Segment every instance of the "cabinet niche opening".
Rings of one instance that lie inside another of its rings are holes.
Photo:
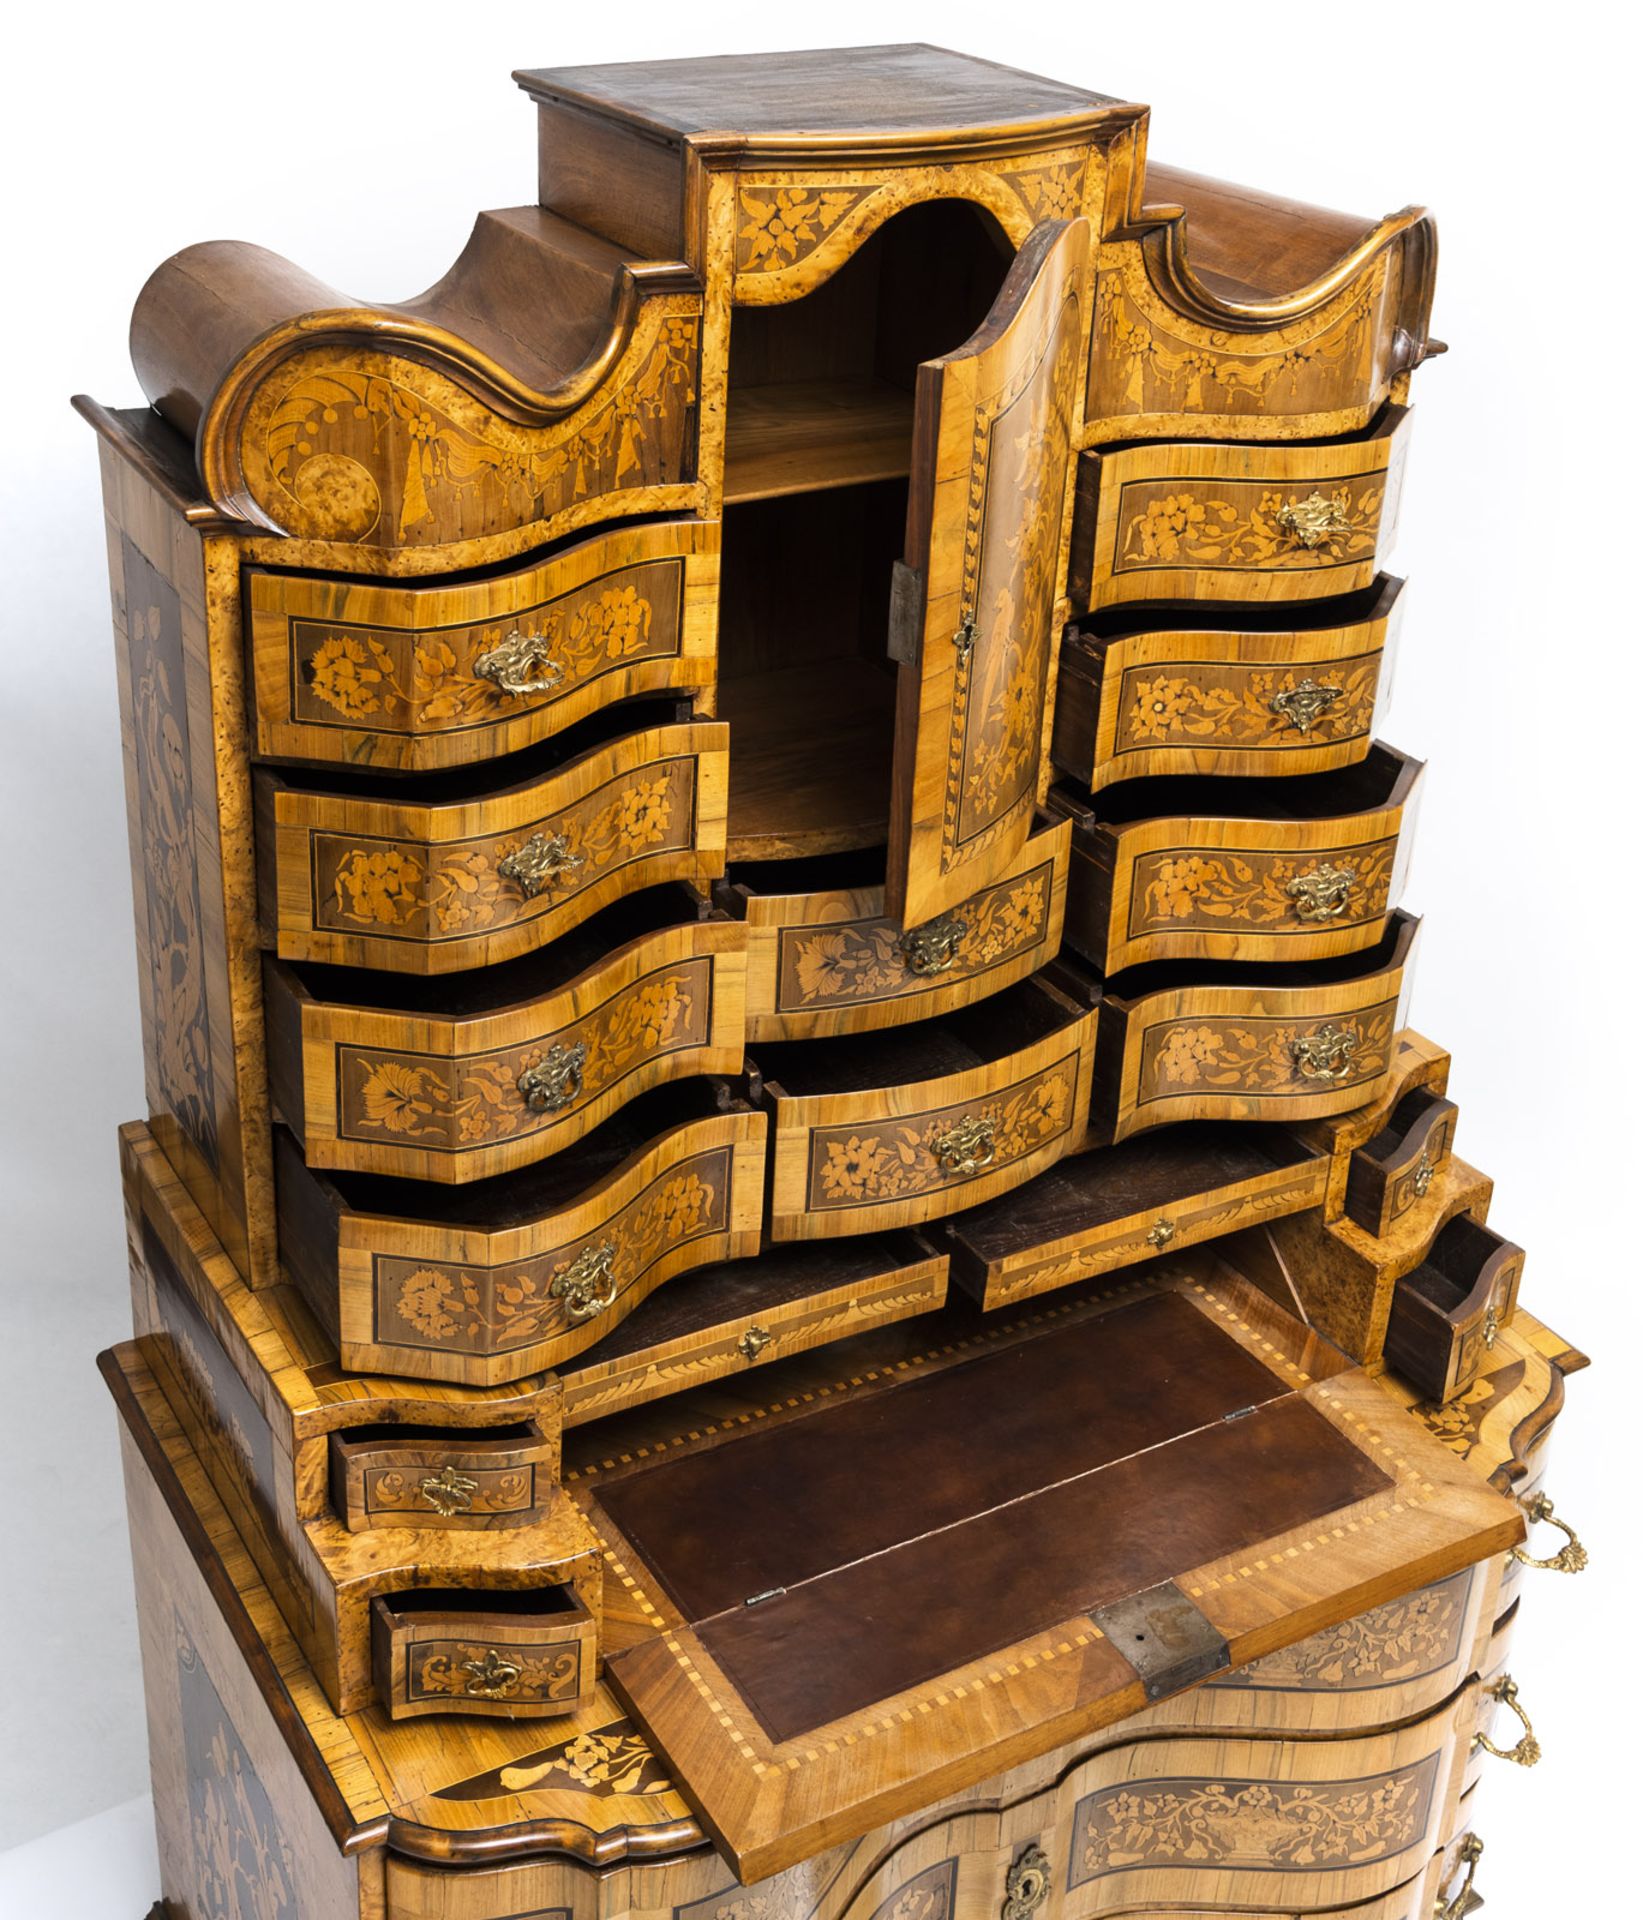
[[[993,215],[969,202],[938,199],[897,214],[813,292],[781,306],[735,308],[730,331],[719,643],[719,715],[732,725],[728,852],[732,859],[780,859],[882,846],[887,839],[897,677],[886,652],[892,571],[906,544],[916,385],[919,365],[961,347],[986,317],[1014,256]]]

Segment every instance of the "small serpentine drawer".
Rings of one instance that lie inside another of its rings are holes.
[[[1368,753],[1390,674],[1401,608],[1402,581],[1381,574],[1371,587],[1340,606],[1333,623],[1310,627],[1296,624],[1294,607],[1193,608],[1169,618],[1155,610],[1098,616],[1084,628],[1070,627],[1062,638],[1052,751],[1057,768],[1094,792],[1115,781],[1153,775],[1288,776],[1346,767]]]
[[[1099,998],[1100,1032],[1091,1115],[1091,1140],[1112,1141],[1169,1121],[1193,1119],[1305,1120],[1373,1102],[1389,1082],[1418,920],[1397,911],[1378,945],[1367,952],[1304,964],[1207,966],[1191,962],[1162,962],[1118,975]]]
[[[542,947],[615,899],[666,880],[704,885],[723,872],[729,729],[720,723],[653,724],[613,736],[608,725],[592,722],[510,763],[417,780],[409,793],[391,779],[257,769],[254,778],[260,905],[267,940],[281,957],[416,973],[445,973],[503,961]]]
[[[371,1609],[372,1666],[378,1703],[393,1720],[451,1712],[512,1719],[562,1717],[589,1702],[597,1668],[597,1628],[593,1617],[568,1588],[551,1588],[491,1591],[421,1589],[375,1596]]]
[[[1384,1127],[1349,1156],[1343,1209],[1352,1220],[1374,1235],[1382,1236],[1429,1192],[1433,1180],[1452,1155],[1458,1109],[1454,1103],[1423,1085],[1412,1089],[1390,1114]]]
[[[779,1241],[913,1226],[1022,1184],[1078,1145],[1085,1133],[1096,1019],[1037,975],[973,1006],[929,1021],[872,1035],[760,1047],[750,1059],[773,1115],[770,1238]]]
[[[559,1439],[531,1421],[495,1428],[465,1429],[397,1424],[347,1428],[329,1435],[329,1479],[332,1510],[351,1532],[389,1527],[499,1529],[525,1525],[540,1519],[553,1500],[558,1477]]]
[[[1448,1401],[1472,1384],[1500,1332],[1513,1318],[1525,1259],[1523,1250],[1467,1215],[1459,1215],[1440,1230],[1422,1263],[1395,1284],[1386,1334],[1386,1363],[1431,1401]]]
[[[1378,744],[1365,761],[1343,771],[1278,783],[1211,779],[1160,779],[1115,786],[1090,801],[1059,787],[1049,802],[1075,821],[1065,941],[1104,974],[1164,959],[1264,961],[1323,958],[1372,946],[1403,891],[1422,763]]]
[[[1203,599],[1291,601],[1352,593],[1369,586],[1393,539],[1410,416],[1406,409],[1391,405],[1367,433],[1342,440],[1276,445],[1184,442],[1141,444],[1081,455],[1068,579],[1075,608],[1096,609],[1125,602]]]
[[[616,903],[539,954],[467,974],[431,979],[265,962],[270,1077],[275,1112],[301,1140],[309,1165],[461,1183],[500,1174],[561,1151],[647,1089],[694,1074],[740,1072],[743,1054],[746,930],[723,916],[705,916],[701,897],[684,888],[662,888]]]
[[[710,685],[714,674],[719,528],[715,522],[688,520],[611,528],[489,578],[421,586],[248,570],[245,584],[255,684],[256,750],[261,756],[413,770],[462,765],[534,745],[620,699]]]

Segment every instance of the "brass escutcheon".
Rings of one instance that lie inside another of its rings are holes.
[[[552,692],[563,679],[566,670],[563,664],[550,657],[548,636],[534,633],[525,634],[516,626],[496,647],[478,656],[473,669],[476,675],[488,681],[509,697]]]
[[[1146,1243],[1158,1250],[1163,1250],[1174,1238],[1178,1230],[1177,1223],[1167,1217],[1161,1215],[1146,1235]]]
[[[1051,1866],[1045,1851],[1035,1843],[1030,1843],[1016,1858],[1007,1873],[1001,1920],[1025,1920],[1043,1906],[1051,1891]]]
[[[1303,1077],[1314,1080],[1342,1080],[1352,1071],[1353,1057],[1359,1043],[1359,1035],[1355,1030],[1338,1028],[1330,1022],[1311,1035],[1299,1036],[1290,1042],[1291,1056],[1296,1069]]]
[[[1276,513],[1279,528],[1302,548],[1310,551],[1325,545],[1351,531],[1351,522],[1339,500],[1325,495],[1315,489],[1305,500],[1291,500]]]
[[[1446,1898],[1440,1885],[1433,1909],[1433,1920],[1463,1920],[1484,1903],[1474,1889],[1476,1867],[1484,1852],[1484,1842],[1474,1833],[1469,1833],[1462,1842],[1457,1859],[1467,1868],[1461,1886],[1453,1896]]]
[[[992,1164],[996,1151],[996,1120],[990,1115],[963,1117],[948,1129],[932,1137],[931,1148],[943,1171],[958,1176],[970,1176]]]
[[[767,1330],[755,1324],[749,1326],[737,1344],[737,1350],[750,1362],[754,1361],[775,1336]]]
[[[932,976],[947,971],[957,958],[960,946],[969,929],[967,923],[957,915],[947,914],[904,933],[898,943],[905,964],[910,972],[920,976]]]
[[[1550,1557],[1535,1557],[1529,1553],[1526,1546],[1513,1547],[1510,1557],[1528,1567],[1574,1574],[1585,1570],[1590,1562],[1588,1553],[1569,1524],[1555,1515],[1552,1500],[1543,1493],[1537,1493],[1523,1504],[1524,1514],[1531,1525],[1544,1521],[1559,1529],[1566,1535],[1566,1544]]]
[[[1297,874],[1287,883],[1286,893],[1295,904],[1296,916],[1304,922],[1319,922],[1339,917],[1347,907],[1352,889],[1357,879],[1356,867],[1324,864],[1303,874]]]
[[[577,1042],[567,1046],[556,1043],[540,1061],[524,1070],[515,1082],[527,1108],[534,1112],[556,1113],[571,1105],[581,1093],[587,1050],[583,1043]]]
[[[1436,1164],[1431,1157],[1429,1149],[1424,1147],[1414,1173],[1412,1183],[1414,1193],[1417,1198],[1424,1198],[1430,1189],[1436,1172]]]
[[[1307,679],[1297,685],[1274,694],[1269,702],[1269,709],[1304,735],[1309,733],[1323,715],[1344,694],[1344,688]]]
[[[496,870],[500,878],[516,882],[527,899],[535,898],[557,880],[580,869],[584,864],[584,856],[572,851],[565,835],[557,833],[549,835],[538,832],[498,861]]]
[[[503,1697],[521,1679],[522,1667],[506,1659],[493,1648],[487,1648],[482,1658],[464,1660],[460,1665],[462,1671],[470,1676],[465,1691],[471,1695],[487,1698]]]
[[[953,643],[961,664],[967,665],[978,636],[974,620],[966,618],[953,633]]]
[[[585,1320],[603,1312],[614,1302],[618,1288],[614,1266],[616,1249],[613,1243],[605,1241],[584,1248],[569,1265],[554,1278],[549,1289],[550,1295],[563,1301],[571,1319]]]
[[[1542,1750],[1527,1714],[1520,1701],[1517,1685],[1508,1673],[1485,1690],[1486,1697],[1492,1697],[1507,1707],[1521,1723],[1523,1731],[1516,1745],[1509,1749],[1500,1748],[1481,1730],[1474,1735],[1473,1747],[1526,1768],[1535,1766],[1542,1756]]]
[[[437,1474],[430,1474],[420,1481],[418,1491],[426,1502],[441,1516],[447,1517],[470,1510],[473,1496],[478,1490],[478,1481],[461,1472],[451,1463],[446,1463]]]

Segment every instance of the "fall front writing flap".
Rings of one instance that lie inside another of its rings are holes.
[[[910,644],[900,666],[886,911],[906,928],[951,912],[1001,874],[1029,834],[1036,801],[1046,700],[1054,656],[1065,541],[1089,239],[1087,222],[1043,222],[1027,237],[984,324],[958,352],[920,367],[903,589]]]

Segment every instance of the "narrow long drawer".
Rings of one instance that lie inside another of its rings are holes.
[[[298,966],[270,959],[265,968],[271,1081],[276,1112],[301,1140],[309,1165],[461,1183],[501,1174],[564,1150],[637,1095],[692,1074],[740,1072],[743,1054],[746,929],[723,916],[704,917],[700,898],[684,889],[660,889],[610,907],[542,953],[469,975],[432,979]]]
[[[1141,600],[1295,601],[1351,593],[1369,586],[1394,537],[1410,414],[1391,405],[1367,433],[1344,440],[1273,446],[1186,442],[1154,443],[1080,455],[1069,580],[1074,603],[1081,611]]]
[[[704,886],[723,871],[729,731],[724,725],[700,722],[649,727],[587,745],[573,738],[563,758],[550,751],[542,767],[497,788],[474,775],[442,775],[422,799],[400,799],[380,783],[326,783],[260,769],[255,779],[261,911],[270,942],[281,957],[419,973],[445,973],[502,961],[539,948],[622,896],[670,879]]]
[[[1061,645],[1052,752],[1057,767],[1095,792],[1115,781],[1155,775],[1291,776],[1352,765],[1369,751],[1391,672],[1401,608],[1402,581],[1383,575],[1328,623],[1309,627],[1296,622],[1293,608],[1176,611],[1137,629],[1138,614],[1108,616],[1096,629],[1069,628]]]
[[[1113,789],[1089,802],[1058,788],[1050,802],[1075,822],[1065,938],[1103,974],[1162,960],[1317,960],[1375,945],[1402,893],[1423,764],[1378,744],[1366,760],[1353,768],[1281,784],[1211,779],[1154,780]]]
[[[460,766],[535,745],[610,704],[636,695],[703,688],[714,679],[719,526],[711,521],[681,520],[611,528],[490,578],[417,586],[247,570],[245,587],[254,674],[256,749],[261,756],[413,770]]]
[[[809,1039],[906,1023],[969,1004],[1024,978],[1053,956],[1060,945],[1067,878],[1070,827],[1059,821],[1032,835],[1006,873],[951,913],[906,932],[884,916],[883,857],[875,854],[730,869],[716,897],[745,921],[748,945],[748,1039],[753,1042]]]
[[[525,1525],[541,1518],[554,1498],[558,1477],[558,1431],[548,1432],[532,1421],[490,1429],[460,1429],[405,1425],[357,1427],[333,1431],[328,1441],[330,1497],[334,1513],[351,1532],[390,1527],[500,1529]]]
[[[490,1592],[425,1589],[376,1596],[371,1605],[372,1672],[379,1706],[394,1720],[449,1713],[513,1719],[563,1716],[588,1703],[597,1673],[597,1625],[590,1613],[568,1588]]]

